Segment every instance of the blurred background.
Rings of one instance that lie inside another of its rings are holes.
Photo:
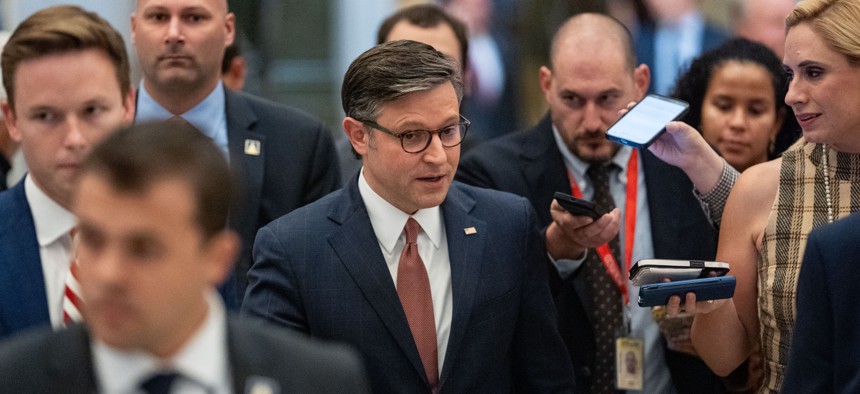
[[[303,109],[323,119],[335,134],[339,134],[342,115],[339,93],[343,74],[352,60],[375,43],[376,32],[382,20],[400,7],[433,1],[407,0],[229,0],[230,9],[236,14],[239,45],[247,67],[245,91]],[[533,123],[547,111],[538,85],[538,68],[546,62],[550,36],[562,21],[575,13],[593,11],[609,13],[621,20],[635,33],[640,26],[655,23],[646,3],[657,1],[670,3],[678,0],[438,0],[434,1],[465,21],[470,29],[470,62],[475,65],[478,84],[475,93],[489,108],[501,106],[505,109],[482,126],[497,129],[499,134],[521,129]],[[130,15],[134,8],[135,0],[0,0],[0,29],[13,30],[17,23],[38,9],[57,4],[76,4],[98,13],[112,23],[126,37],[131,57],[135,54],[130,42]],[[742,0],[692,0],[707,21],[728,31],[734,29],[730,21],[736,20]],[[136,80],[140,73],[132,69]]]

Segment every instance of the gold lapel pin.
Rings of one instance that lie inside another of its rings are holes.
[[[477,231],[475,227],[468,227],[464,229],[465,236],[466,235],[470,235],[477,234]]]

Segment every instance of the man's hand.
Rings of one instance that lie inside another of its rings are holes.
[[[547,229],[546,236],[547,251],[553,259],[580,259],[587,248],[594,248],[608,242],[617,235],[620,229],[620,211],[617,207],[597,220],[594,220],[587,216],[576,216],[571,214],[553,200],[550,211],[553,221]]]

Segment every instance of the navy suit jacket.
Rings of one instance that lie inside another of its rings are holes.
[[[571,194],[571,189],[562,155],[553,136],[551,119],[548,114],[533,129],[505,136],[477,147],[462,158],[457,176],[462,182],[509,192],[526,197],[532,204],[537,213],[539,224],[544,229],[552,222],[550,207],[554,192],[559,191]],[[681,170],[665,163],[646,150],[640,150],[647,190],[655,258],[712,260],[716,253],[717,235],[692,192],[692,183]],[[580,269],[565,280],[556,298],[561,332],[567,345],[580,388],[588,387],[596,353],[594,334],[592,328],[593,312],[588,287]],[[708,392],[712,388],[717,392],[721,391],[718,379],[698,358],[667,350],[667,361],[676,387],[681,392]]]
[[[229,319],[227,327],[228,353],[233,393],[259,392],[252,389],[272,388],[268,393],[369,393],[368,386],[359,357],[352,351],[339,346],[318,343],[286,331],[271,328],[257,322],[250,322]],[[19,337],[0,346],[0,393],[53,393],[86,394],[99,392],[90,350],[90,335],[83,325],[75,325],[59,332],[41,331]]]
[[[860,269],[856,265],[860,250],[860,215],[855,214],[812,231],[807,243],[798,281],[796,303],[797,311],[794,331],[790,345],[790,356],[782,391],[788,393],[860,393],[860,311],[856,296],[860,279]]]
[[[13,188],[0,193],[0,341],[19,332],[38,326],[51,325],[39,248],[34,222],[24,190],[23,179]]]
[[[572,369],[556,327],[556,318],[547,283],[546,257],[530,204],[524,199],[508,194],[471,187],[454,182],[441,206],[449,251],[453,297],[453,312],[450,338],[440,376],[440,392],[570,392],[574,389]],[[374,393],[413,393],[430,392],[427,380],[393,281],[375,235],[355,179],[349,186],[271,223],[259,232],[254,250],[255,264],[249,273],[250,283],[242,309],[244,314],[254,315],[317,337],[351,344],[364,356]],[[476,228],[476,234],[465,234],[464,228]]]
[[[241,301],[247,283],[246,274],[252,263],[252,248],[257,230],[273,220],[297,208],[312,202],[340,187],[338,163],[331,133],[319,120],[299,110],[243,93],[225,89],[228,145],[232,166],[238,174],[241,184],[240,193],[231,211],[230,226],[240,234],[243,244],[242,251],[236,266],[235,289],[222,289],[228,308],[235,309]],[[259,155],[245,154],[245,143],[249,140],[259,141],[261,145]]]

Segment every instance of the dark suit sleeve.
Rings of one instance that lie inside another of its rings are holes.
[[[254,246],[255,263],[248,273],[249,284],[241,310],[242,315],[261,318],[278,325],[288,327],[305,333],[309,331],[295,277],[283,244],[273,228],[280,223],[276,221],[263,228],[258,232]]]
[[[314,155],[308,169],[309,175],[305,189],[303,205],[313,202],[333,191],[340,187],[340,177],[339,160],[337,156],[332,136],[329,130],[320,124],[319,129],[313,150]]]
[[[814,231],[808,241],[799,277],[796,297],[797,312],[788,365],[783,387],[793,392],[810,393],[821,393],[834,392],[834,332],[831,291],[825,271],[828,258],[823,254],[819,236]]]
[[[514,360],[515,382],[518,392],[538,392],[543,393],[574,392],[574,372],[558,329],[556,312],[550,294],[548,283],[548,271],[549,263],[537,225],[533,210],[528,202],[522,199],[522,206],[528,225],[528,230],[525,236],[527,246],[523,256],[524,271],[523,280],[523,299],[520,305],[520,313],[516,329],[514,343]]]

